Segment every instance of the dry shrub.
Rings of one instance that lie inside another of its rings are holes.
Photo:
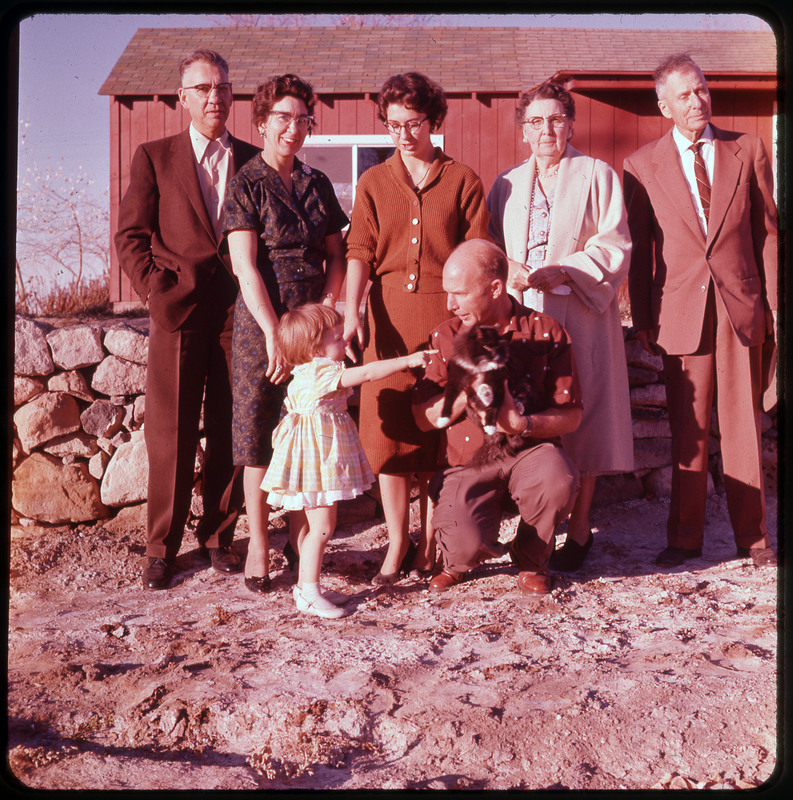
[[[15,310],[17,314],[49,317],[105,314],[110,311],[109,287],[107,274],[96,277],[88,277],[67,286],[55,285],[44,285],[43,281],[37,276],[28,280],[28,286],[20,288],[19,280],[16,287]]]

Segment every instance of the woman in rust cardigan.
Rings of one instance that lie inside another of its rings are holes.
[[[425,345],[432,329],[449,316],[441,280],[444,262],[456,245],[469,238],[488,238],[489,214],[481,181],[471,169],[447,157],[430,139],[446,117],[447,105],[442,88],[419,72],[391,76],[383,85],[377,99],[378,115],[391,135],[397,151],[383,163],[364,172],[358,184],[347,243],[348,268],[345,307],[345,339],[356,339],[363,348],[363,362],[407,354]],[[427,520],[426,483],[437,466],[438,432],[420,433],[412,418],[410,395],[414,377],[403,373],[361,387],[360,430],[365,452],[378,479],[390,546],[374,583],[394,583],[403,568],[430,572],[434,564],[434,538]],[[409,528],[410,489],[414,475],[418,478],[421,493],[422,539],[411,563]],[[369,281],[365,330],[358,312]]]

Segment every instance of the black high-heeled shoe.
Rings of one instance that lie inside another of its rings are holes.
[[[269,576],[264,576],[260,577],[244,577],[244,584],[246,588],[255,593],[265,593],[271,590],[271,580]]]
[[[580,568],[585,560],[588,553],[593,543],[594,538],[591,530],[588,538],[583,545],[572,540],[568,535],[562,548],[553,552],[550,558],[549,564],[552,569],[563,572],[571,572]]]
[[[372,580],[372,585],[390,585],[398,581],[401,575],[408,573],[417,552],[417,544],[410,538],[408,548],[396,572],[389,574],[378,572]]]

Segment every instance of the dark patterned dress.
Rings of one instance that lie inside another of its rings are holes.
[[[258,155],[243,166],[229,183],[224,204],[224,231],[255,230],[258,236],[257,268],[263,279],[275,312],[280,317],[285,311],[306,303],[320,300],[325,281],[325,238],[341,231],[348,221],[337,199],[330,180],[322,173],[295,159],[292,172],[293,192],[289,193],[276,172]],[[235,465],[266,466],[272,454],[272,432],[278,422],[286,388],[271,383],[266,377],[268,361],[264,334],[249,311],[240,292],[237,298],[232,340],[233,452]]]

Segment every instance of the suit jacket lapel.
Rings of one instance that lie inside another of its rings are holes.
[[[711,196],[711,206],[708,225],[707,243],[712,242],[720,229],[733,198],[739,181],[742,168],[742,163],[737,154],[739,147],[735,141],[727,141],[720,137],[720,131],[712,126],[714,134],[714,175]]]
[[[656,180],[661,190],[667,195],[670,207],[678,210],[683,220],[697,236],[704,237],[690,191],[683,172],[678,150],[675,146],[671,131],[660,140],[653,154],[653,162],[656,168]]]
[[[189,135],[189,131],[185,131],[174,142],[172,153],[172,164],[178,180],[183,188],[191,205],[205,228],[212,241],[217,241],[216,235],[206,209],[196,169],[196,163],[191,141]]]

